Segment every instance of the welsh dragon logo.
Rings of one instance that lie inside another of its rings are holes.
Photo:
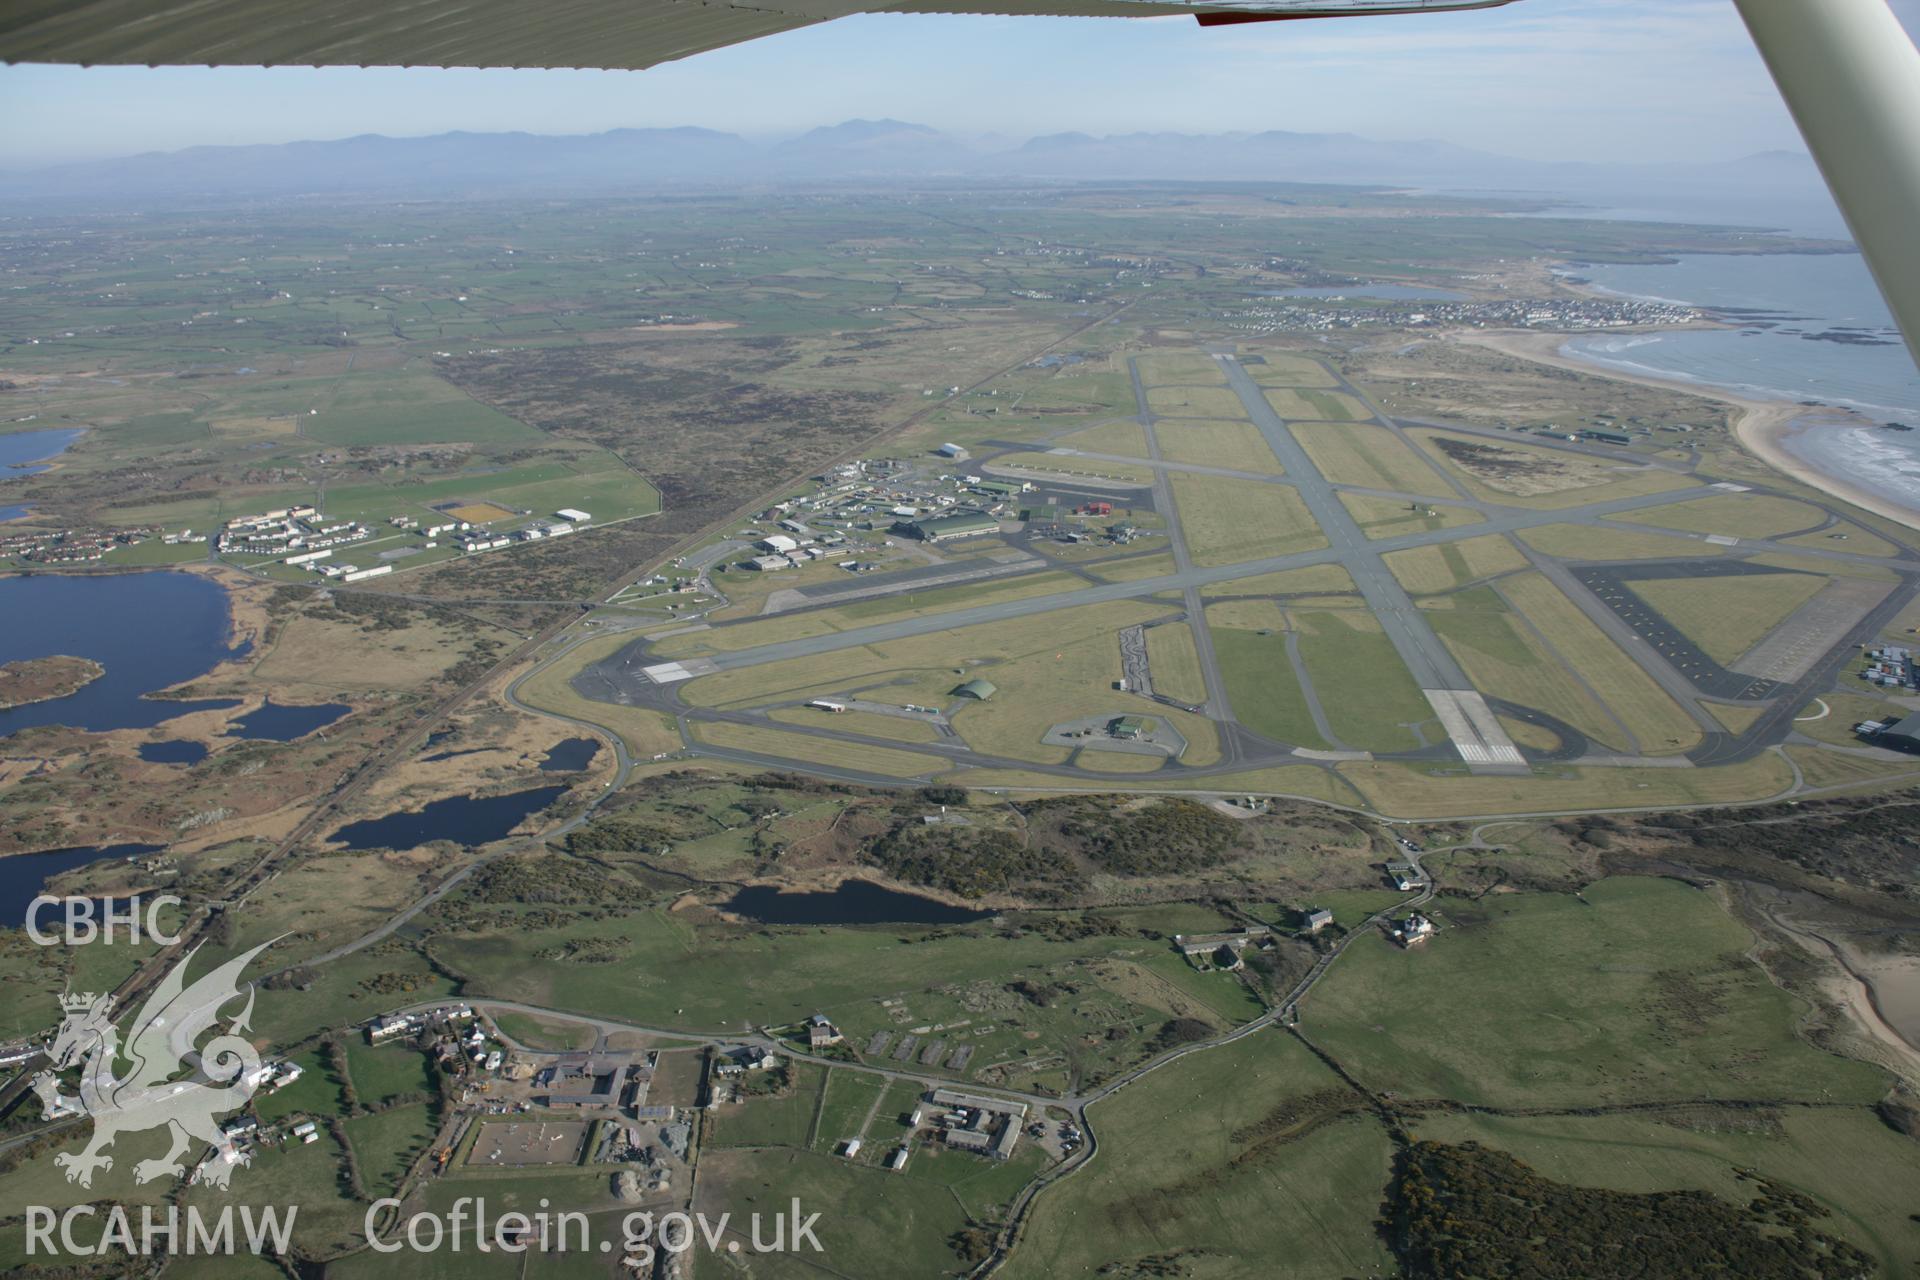
[[[271,941],[249,951],[184,987],[185,975],[198,946],[172,968],[140,1010],[122,1047],[114,1021],[112,995],[62,995],[65,1016],[48,1051],[52,1066],[31,1081],[48,1117],[81,1113],[93,1119],[92,1138],[83,1151],[55,1156],[69,1181],[88,1187],[97,1169],[111,1169],[113,1157],[105,1152],[121,1133],[168,1128],[171,1146],[162,1158],[141,1160],[134,1168],[138,1184],[187,1172],[181,1159],[196,1140],[211,1144],[216,1156],[207,1162],[201,1177],[211,1185],[226,1188],[234,1166],[250,1162],[220,1125],[219,1118],[244,1106],[259,1083],[259,1054],[244,1036],[253,1007],[253,984],[239,985],[240,973]],[[221,1021],[220,1009],[244,995],[247,1005],[202,1047],[196,1042]],[[83,1062],[78,1095],[62,1093],[56,1073]],[[114,1074],[116,1061],[123,1057],[133,1068],[123,1079]],[[196,1069],[192,1077],[173,1079],[191,1059]]]

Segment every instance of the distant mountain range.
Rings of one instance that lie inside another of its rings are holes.
[[[1270,131],[1243,133],[1048,134],[1014,145],[975,145],[923,125],[885,119],[849,121],[770,143],[696,127],[625,129],[582,135],[456,132],[412,139],[365,135],[333,141],[193,148],[0,175],[0,202],[172,205],[290,197],[466,198],[523,195],[607,195],[677,188],[942,179],[1271,181],[1405,186],[1449,191],[1539,197],[1667,212],[1669,216],[1810,228],[1816,217],[1838,226],[1810,158],[1779,151],[1707,165],[1616,165],[1522,160],[1436,141],[1382,141],[1352,135]]]

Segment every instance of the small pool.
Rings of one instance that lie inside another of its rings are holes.
[[[343,703],[300,705],[277,704],[269,700],[257,709],[235,718],[226,736],[251,740],[294,741],[330,724],[348,714],[351,708]]]
[[[953,906],[930,897],[894,890],[862,880],[848,879],[831,891],[785,892],[774,886],[751,886],[740,890],[720,908],[765,924],[803,925],[822,924],[962,924],[989,918],[996,913]]]
[[[555,785],[488,797],[457,796],[429,803],[419,810],[403,811],[342,826],[331,838],[353,850],[382,848],[404,850],[442,839],[473,847],[502,839],[527,818],[545,809],[568,790],[567,786]]]
[[[539,767],[543,772],[571,772],[585,770],[597,755],[601,745],[598,740],[588,737],[577,737],[561,741],[549,750]]]
[[[197,764],[208,756],[209,750],[204,744],[190,740],[166,740],[140,744],[137,750],[140,758],[145,761],[155,763],[189,765]]]

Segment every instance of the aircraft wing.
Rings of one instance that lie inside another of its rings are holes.
[[[1137,17],[1192,14],[1209,23],[1497,7],[1512,0],[894,0],[539,0],[138,0],[11,0],[0,7],[0,61],[15,63],[170,65],[298,65],[638,69],[832,19],[863,13],[949,13],[1050,16]]]

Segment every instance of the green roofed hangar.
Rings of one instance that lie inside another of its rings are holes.
[[[965,681],[952,691],[957,696],[968,697],[981,701],[989,700],[997,691],[997,686],[983,679],[976,678]]]
[[[999,521],[995,517],[982,513],[967,513],[921,520],[906,524],[900,531],[910,533],[923,541],[935,543],[961,538],[994,534],[1000,531]]]

